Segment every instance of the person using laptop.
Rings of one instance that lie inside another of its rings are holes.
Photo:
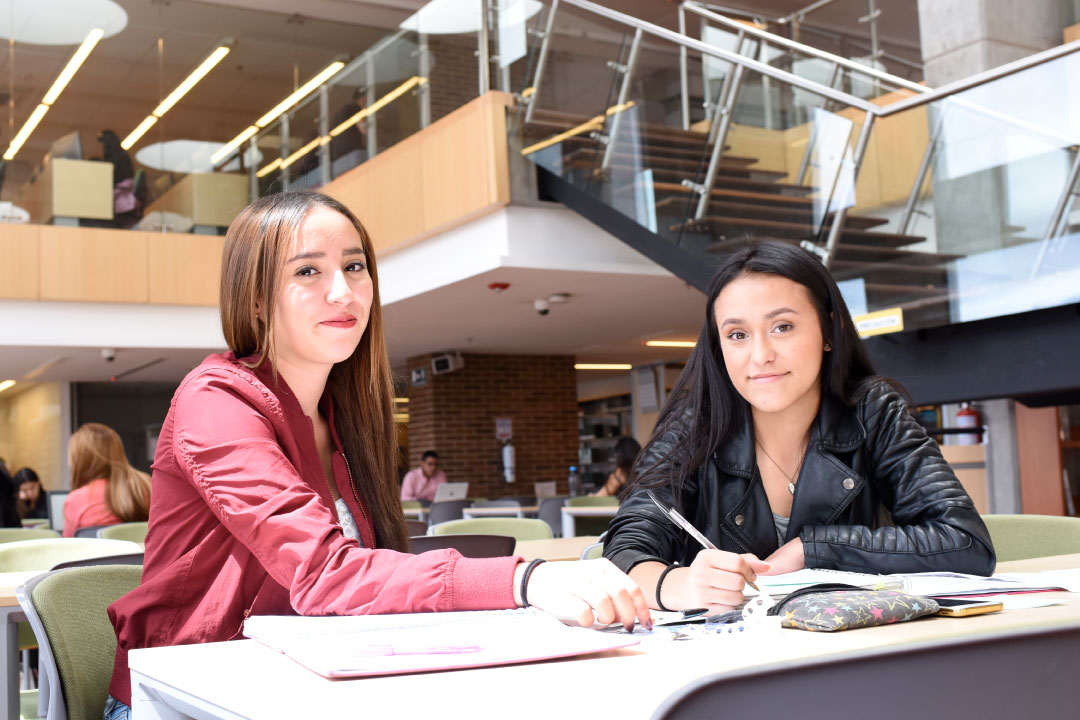
[[[990,575],[996,564],[991,538],[973,503],[933,441],[909,411],[899,384],[875,374],[835,280],[817,257],[789,242],[761,239],[733,250],[710,283],[702,331],[688,362],[661,413],[655,431],[636,462],[628,495],[610,524],[603,554],[636,580],[656,609],[702,608],[721,613],[743,602],[743,585],[758,575],[789,572],[807,567],[883,574],[946,571]],[[705,549],[658,507],[661,502],[672,506],[718,549]]]
[[[266,196],[241,211],[225,235],[220,281],[220,316],[229,352],[209,356],[180,383],[162,427],[153,465],[150,519],[140,586],[108,607],[118,642],[105,719],[130,718],[131,687],[127,653],[136,648],[222,641],[242,637],[244,620],[251,615],[349,615],[504,609],[530,605],[581,624],[619,622],[631,629],[637,619],[651,628],[650,612],[640,590],[608,561],[534,564],[517,557],[467,558],[450,549],[410,555],[407,526],[400,503],[395,458],[394,387],[383,331],[378,278],[372,240],[355,216],[340,202],[319,193],[300,191]]]
[[[423,453],[419,467],[409,471],[402,480],[400,500],[419,500],[434,501],[437,488],[448,481],[445,474],[439,467],[440,458],[437,452],[433,450],[428,450]]]

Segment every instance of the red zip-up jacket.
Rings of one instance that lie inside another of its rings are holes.
[[[268,362],[252,371],[229,354],[210,356],[186,377],[175,394],[158,441],[152,476],[151,510],[141,585],[108,607],[119,643],[109,693],[129,706],[131,692],[127,656],[130,649],[227,640],[239,637],[244,619],[251,614],[337,615],[514,608],[512,577],[519,558],[469,559],[450,549],[413,555],[378,549],[368,509],[350,487],[350,471],[333,425],[328,395],[320,405],[330,421],[333,444],[333,477],[360,530],[363,546],[342,535],[318,454],[312,423],[280,375],[275,384]],[[363,469],[352,467],[354,482],[363,487]]]

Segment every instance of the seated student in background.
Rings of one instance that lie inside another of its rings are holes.
[[[632,473],[633,465],[641,449],[640,445],[633,437],[623,436],[617,440],[615,447],[615,458],[616,466],[602,487],[591,494],[595,496],[615,496],[626,486]]]
[[[403,478],[400,496],[400,500],[422,500],[433,501],[438,486],[447,482],[446,474],[439,468],[439,455],[433,450],[429,450],[423,453],[419,467],[409,471]]]
[[[71,491],[65,499],[63,536],[72,537],[79,528],[133,522],[146,521],[148,517],[150,484],[150,477],[129,464],[119,435],[109,427],[98,423],[86,423],[73,433],[69,441],[68,454],[72,477]]]
[[[21,528],[21,519],[17,510],[16,489],[15,482],[2,458],[0,458],[0,527],[6,527]]]
[[[42,489],[38,475],[34,470],[28,467],[24,467],[17,471],[14,478],[17,489],[17,505],[21,519],[44,519],[48,517],[48,509],[45,494]]]
[[[986,527],[937,446],[910,414],[897,384],[874,373],[834,279],[816,258],[793,244],[759,240],[731,253],[710,284],[700,338],[637,464],[630,492],[610,526],[603,553],[637,582],[653,607],[679,609],[706,607],[715,612],[730,609],[741,601],[744,583],[760,574],[776,574],[808,567],[875,573],[950,571],[989,575],[995,567],[995,554]],[[720,549],[706,551],[658,510],[645,492],[648,487],[669,502]]]
[[[108,608],[119,641],[105,717],[125,718],[131,701],[127,653],[134,648],[220,641],[239,637],[246,617],[264,614],[344,615],[514,608],[527,603],[579,622],[651,622],[643,594],[607,561],[529,565],[517,557],[474,559],[449,549],[408,555],[408,532],[397,489],[392,377],[383,334],[376,263],[369,236],[349,210],[332,198],[313,192],[289,192],[260,199],[238,214],[225,235],[219,308],[229,353],[210,356],[180,383],[160,434],[153,469],[151,514],[141,585]]]

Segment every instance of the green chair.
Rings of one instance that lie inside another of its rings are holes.
[[[52,569],[57,563],[116,555],[125,555],[142,552],[142,547],[133,542],[120,540],[77,538],[47,538],[0,544],[0,572],[39,571],[43,572]]]
[[[54,530],[46,528],[0,528],[0,543],[7,543],[21,541],[40,539],[53,539],[60,538],[60,533]]]
[[[601,517],[593,518],[579,517],[575,521],[575,533],[579,536],[600,535],[607,531],[611,518]],[[567,507],[586,507],[619,506],[619,498],[612,496],[586,496],[569,497],[566,502]]]
[[[603,542],[596,542],[585,547],[580,554],[580,560],[588,560],[597,559],[603,557]]]
[[[1080,518],[1040,515],[983,515],[983,519],[989,531],[995,549],[998,562],[1076,553],[1080,553]]]
[[[98,537],[103,539],[124,540],[137,543],[141,546],[145,546],[145,540],[148,530],[148,522],[129,522],[115,525],[106,526],[99,531]]]
[[[40,641],[39,666],[48,676],[49,694],[47,720],[99,720],[103,714],[116,651],[116,636],[106,611],[107,606],[139,585],[142,567],[134,565],[105,565],[54,571],[35,577],[17,589],[17,598]]]
[[[429,527],[429,535],[465,534],[498,535],[513,537],[518,541],[551,539],[553,535],[550,527],[544,521],[528,518],[482,518],[451,520]]]

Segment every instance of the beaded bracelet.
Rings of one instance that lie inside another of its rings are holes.
[[[658,608],[662,611],[669,612],[673,612],[663,604],[661,598],[661,587],[666,575],[674,569],[683,567],[677,563],[673,563],[666,568],[660,575],[656,584],[655,593],[655,597]]]
[[[534,569],[546,560],[538,558],[531,561],[526,568],[522,576],[520,588],[520,596],[522,601],[523,607],[527,608],[531,606],[527,598],[527,587],[529,579]]]

